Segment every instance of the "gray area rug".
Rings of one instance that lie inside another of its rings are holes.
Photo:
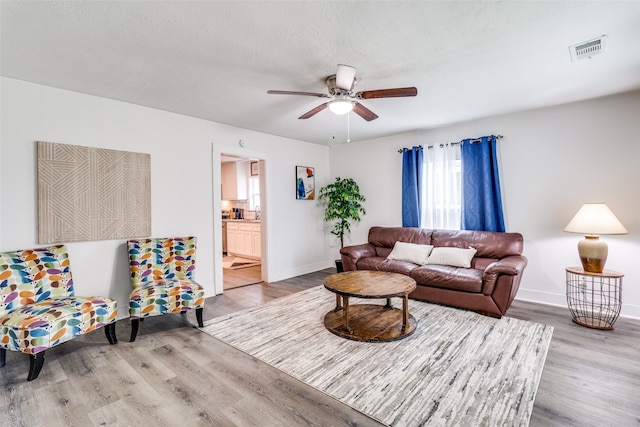
[[[324,315],[335,306],[335,295],[321,286],[274,300],[260,306],[213,319],[201,329],[206,333],[282,371],[387,425],[394,426],[528,426],[537,389],[553,331],[553,327],[505,317],[499,320],[471,312],[410,300],[409,311],[417,319],[417,331],[403,340],[383,343],[364,343],[341,338],[326,330],[323,323]],[[351,298],[352,303],[376,301]]]

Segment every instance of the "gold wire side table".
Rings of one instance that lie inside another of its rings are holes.
[[[611,330],[620,313],[622,302],[622,283],[623,273],[606,269],[601,273],[585,272],[581,267],[567,267],[566,272],[566,288],[567,302],[574,322],[590,328],[604,330]]]

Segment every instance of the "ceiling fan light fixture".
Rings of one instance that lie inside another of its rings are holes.
[[[344,115],[352,111],[354,107],[354,102],[344,99],[335,99],[337,100],[330,101],[328,105],[329,109],[336,115]]]
[[[336,115],[346,115],[352,111],[366,121],[371,121],[377,119],[377,115],[362,104],[357,100],[368,99],[406,97],[417,96],[417,88],[410,87],[370,90],[358,92],[354,92],[354,87],[357,81],[355,74],[357,70],[353,67],[339,63],[336,74],[328,76],[325,80],[327,86],[328,94],[309,92],[278,90],[268,90],[267,93],[274,94],[294,95],[311,96],[330,99],[328,101],[321,104],[301,115],[298,119],[302,120],[311,118],[320,112],[328,108]]]

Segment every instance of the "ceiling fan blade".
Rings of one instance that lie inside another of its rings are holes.
[[[307,119],[313,116],[323,110],[327,108],[328,104],[328,102],[320,105],[299,117],[299,119]]]
[[[289,91],[275,90],[268,90],[267,93],[270,94],[294,95],[312,96],[329,98],[330,96],[326,94],[317,93],[309,92]]]
[[[342,64],[338,64],[337,68],[336,79],[336,87],[341,90],[350,91],[353,85],[355,78],[356,68],[346,65]]]
[[[417,95],[417,88],[413,87],[407,87],[403,88],[399,88],[387,89],[364,91],[360,92],[355,95],[361,99],[385,98],[396,97],[409,97]]]
[[[377,115],[363,105],[357,102],[356,101],[354,106],[353,111],[367,121],[371,121],[377,119],[378,117]]]

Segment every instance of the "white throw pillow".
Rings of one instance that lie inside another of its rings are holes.
[[[432,245],[425,245],[402,242],[398,241],[394,245],[392,252],[388,255],[387,259],[405,261],[420,265],[425,265],[433,247]]]
[[[431,264],[446,265],[458,267],[469,268],[471,267],[471,261],[477,251],[476,249],[469,247],[468,249],[451,247],[434,247],[431,253],[425,264]]]

